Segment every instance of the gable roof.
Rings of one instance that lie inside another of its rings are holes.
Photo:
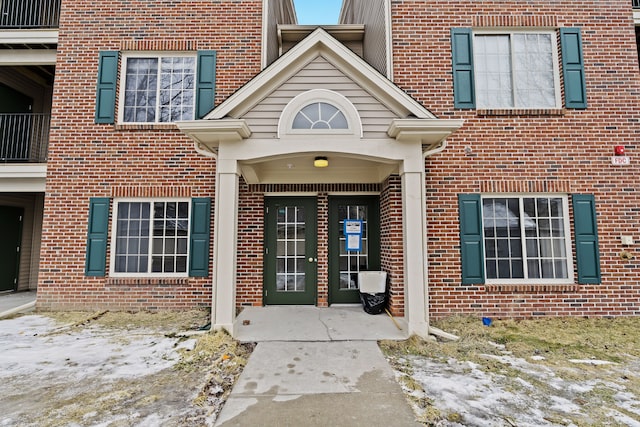
[[[204,117],[205,120],[220,119],[227,117],[240,118],[315,58],[321,56],[366,90],[400,118],[437,119],[433,114],[365,61],[334,38],[320,26],[307,37],[220,104]]]

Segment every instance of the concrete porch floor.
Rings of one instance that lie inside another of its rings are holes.
[[[322,308],[311,306],[285,306],[245,307],[236,319],[234,326],[234,337],[241,342],[293,341],[374,341],[386,339],[391,340],[404,340],[408,338],[408,327],[404,318],[394,318],[401,329],[396,326],[391,318],[384,312],[377,315],[370,315],[364,312],[360,305],[352,306],[335,305],[328,308]]]

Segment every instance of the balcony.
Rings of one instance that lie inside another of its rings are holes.
[[[50,118],[50,114],[18,113],[13,113],[9,114],[0,114],[0,163],[43,163],[47,161],[47,157],[49,137]]]
[[[59,22],[61,0],[0,0],[0,29],[49,29],[58,28]]]

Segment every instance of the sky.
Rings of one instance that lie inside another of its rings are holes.
[[[294,0],[297,17],[299,25],[322,24],[337,24],[338,18],[342,4],[342,0]]]

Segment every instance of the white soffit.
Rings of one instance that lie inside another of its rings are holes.
[[[25,66],[32,65],[30,66],[43,65],[56,65],[56,50],[50,49],[8,49],[6,50],[0,50],[0,66],[14,66],[21,65]]]

